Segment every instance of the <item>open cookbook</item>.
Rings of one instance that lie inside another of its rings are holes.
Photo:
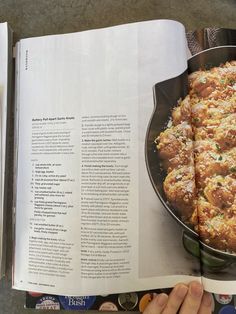
[[[13,213],[15,225],[14,234],[13,285],[15,289],[68,296],[86,296],[111,294],[171,287],[179,282],[202,281],[206,290],[211,292],[230,294],[236,293],[236,57],[236,31],[212,28],[186,33],[184,26],[178,22],[167,20],[157,20],[129,24],[77,33],[23,39],[18,42],[15,49],[15,95],[14,200]],[[5,74],[2,84],[1,105],[2,118],[1,131],[2,146],[1,165],[2,218],[4,214],[4,180],[6,135],[7,81],[7,55],[9,34],[6,24],[1,24],[0,30],[4,35],[0,40],[1,75]]]

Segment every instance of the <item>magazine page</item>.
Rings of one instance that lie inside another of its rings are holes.
[[[0,158],[0,165],[1,169],[0,180],[0,269],[1,277],[4,273],[5,266],[4,263],[5,257],[4,242],[3,244],[4,238],[4,200],[5,184],[4,186],[5,180],[5,170],[6,148],[6,142],[7,120],[8,93],[8,78],[9,74],[8,70],[9,56],[8,48],[9,36],[7,23],[0,23],[0,111],[1,115],[0,124],[1,151]]]
[[[186,86],[187,78],[186,40],[184,27],[177,22],[162,20],[130,24],[110,28],[71,34],[21,40],[18,46],[18,65],[19,77],[17,89],[18,139],[17,147],[16,206],[16,231],[13,287],[17,289],[66,295],[95,295],[169,287],[180,281],[200,280],[200,264],[198,259],[187,253],[182,244],[182,224],[178,217],[164,207],[154,186],[152,167],[148,156],[150,133],[154,140],[158,135],[158,128],[150,129],[154,113],[153,86],[168,79],[172,87],[178,90],[181,82],[172,79],[180,75]]]
[[[198,191],[197,201],[198,217],[198,223],[195,228],[199,233],[201,249],[202,273],[205,290],[221,293],[231,294],[236,292],[236,221],[235,217],[236,201],[236,76],[236,30],[212,28],[187,33],[189,52],[193,55],[188,62],[189,74],[190,95],[192,106],[192,120],[195,138],[195,172]]]

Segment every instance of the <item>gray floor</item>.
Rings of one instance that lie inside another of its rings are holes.
[[[105,27],[120,24],[152,19],[174,19],[184,23],[188,30],[210,26],[236,28],[235,16],[236,16],[236,0],[145,0],[0,0],[0,22],[8,21],[11,27],[14,31],[14,41],[27,37],[70,32],[80,31],[88,29]],[[36,311],[24,310],[24,293],[11,290],[11,285],[9,277],[0,282],[0,314],[31,313]],[[11,247],[11,239],[10,234],[11,222],[8,216],[8,266],[10,265]],[[12,195],[10,180],[9,189],[8,213],[10,212]],[[37,311],[37,313],[51,313],[54,311]],[[64,313],[70,313],[65,310]]]

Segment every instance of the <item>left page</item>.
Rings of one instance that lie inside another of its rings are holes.
[[[16,222],[14,273],[13,287],[17,289],[66,295],[91,295],[169,287],[180,281],[200,280],[198,260],[187,254],[182,245],[182,229],[161,204],[152,186],[148,173],[145,158],[145,144],[147,130],[154,108],[152,87],[157,83],[185,73],[187,66],[185,28],[178,22],[162,20],[138,23],[79,33],[20,40],[17,57],[17,131]]]
[[[5,267],[5,253],[6,255],[5,246],[6,246],[5,239],[6,241],[5,235],[6,231],[5,220],[6,212],[7,180],[8,175],[6,173],[6,161],[10,157],[6,155],[9,139],[7,137],[8,131],[7,133],[8,108],[10,104],[11,84],[11,70],[12,58],[11,60],[12,52],[11,54],[12,46],[12,35],[7,23],[0,23],[0,112],[1,116],[0,121],[0,136],[1,140],[0,169],[0,273],[2,277],[4,275]]]

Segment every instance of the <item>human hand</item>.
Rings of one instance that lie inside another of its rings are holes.
[[[209,293],[203,291],[202,285],[198,281],[193,281],[188,285],[181,283],[176,285],[171,292],[169,296],[163,293],[156,295],[144,311],[143,314],[186,314],[212,314],[211,305],[212,301],[211,296]]]

